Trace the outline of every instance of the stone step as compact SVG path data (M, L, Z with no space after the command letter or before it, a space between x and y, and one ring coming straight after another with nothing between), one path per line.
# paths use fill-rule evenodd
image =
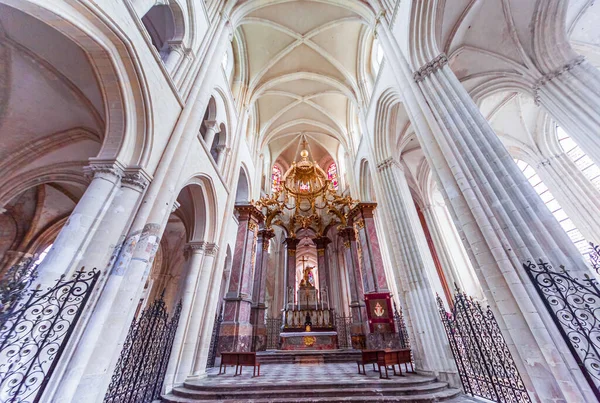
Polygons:
M356 362L361 356L361 352L357 350L348 350L300 351L288 351L276 350L276 351L257 352L257 358L261 364L290 364L306 362L309 360L308 357L313 357L316 361L312 362L329 363L335 363Z
M375 393L365 396L349 395L336 397L332 400L332 396L324 397L306 397L302 392L302 396L288 397L283 398L279 397L273 398L261 398L253 399L244 397L239 399L217 400L221 403L297 403L320 402L327 402L338 401L362 403L373 402L402 402L425 403L431 403L449 400L457 397L462 393L457 389L447 388L441 391L430 393L419 393L407 395L398 395L392 396L382 395ZM163 397L163 402L168 403L193 403L201 401L195 398L176 396L171 394Z

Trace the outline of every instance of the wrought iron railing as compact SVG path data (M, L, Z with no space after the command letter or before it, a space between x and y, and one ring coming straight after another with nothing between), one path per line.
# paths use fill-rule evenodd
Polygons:
M531 402L530 398L492 311L488 306L485 310L479 303L457 289L451 312L446 311L441 298L437 297L438 307L465 392L469 394L497 402Z
M20 403L39 402L46 386L56 366L98 279L100 272L93 270L85 273L83 269L74 274L72 280L66 280L62 276L54 286L46 290L37 289L24 292L20 299L12 301L9 309L0 316L0 401L4 403Z
M597 281L586 274L583 279L574 278L560 265L560 271L555 271L551 265L541 260L536 264L529 261L523 265L552 318L562 335L572 354L599 401L600 401L600 289Z
M394 300L394 320L396 328L396 332L399 339L400 347L404 349L410 349L410 341L403 314L402 309L398 310L397 306Z
M351 349L352 347L351 327L352 323L352 315L344 316L336 315L336 329L338 340L338 347L341 349Z
M588 255L592 266L596 273L600 274L600 245L595 245L595 244L591 242L589 243L590 247L590 251Z
M10 314L11 310L16 309L15 304L20 299L22 294L29 288L38 275L37 270L37 265L35 262L36 256L31 256L21 260L16 264L10 267L0 280L0 315Z
M138 319L132 322L108 389L104 399L104 403L149 403L160 398L161 391L181 310L181 301L177 306L171 318L169 317L164 299L164 290L162 295L141 313Z
M266 349L271 350L279 349L280 341L280 334L282 330L282 318L267 318L266 321L267 332Z
M219 309L219 314L216 316L214 324L213 329L209 351L206 368L213 368L215 364L217 352L218 352L218 344L220 332L221 323L223 322L223 317Z

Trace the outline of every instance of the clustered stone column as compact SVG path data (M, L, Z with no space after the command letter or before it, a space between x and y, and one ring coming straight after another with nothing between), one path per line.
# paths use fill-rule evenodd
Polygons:
M567 348L563 340L555 337L555 327L524 272L522 264L530 260L544 259L554 265L564 264L573 276L581 278L590 272L584 260L567 235L521 172L499 138L450 68L446 56L442 54L414 73L414 81L430 109L426 109L432 129L431 134L421 126L416 132L440 184L461 235L477 264L478 276L490 304L498 314L497 318L509 347L516 353L515 362L528 389L535 392L541 400L569 399L584 401L574 376L579 373L572 362L557 358Z
M291 309L294 304L296 285L296 253L297 247L300 241L296 238L286 238L284 242L286 249L285 283L286 287L284 295L284 305L285 309Z
M236 205L235 209L238 214L238 228L228 292L225 297L224 316L219 335L219 351L250 351L252 344L252 326L250 319L252 300L252 280L254 276L256 253L256 246L258 239L258 227L264 219L263 214L255 207L251 205Z
M418 228L418 217L406 178L399 164L391 158L377 165L383 189L386 209L388 213L390 248L398 265L395 270L401 283L398 288L401 292L400 299L403 306L408 310L407 321L407 328L409 332L416 366L425 372L455 372L444 330L440 320L432 285L427 275L427 265L433 266L432 258L417 239L422 233L422 229Z
M321 304L326 303L329 309L330 300L331 278L329 263L329 257L327 251L328 250L327 245L332 241L326 237L318 237L313 239L317 250L317 255L318 275L321 300ZM325 298L323 294L325 289Z
M256 248L256 267L254 273L252 299L251 322L253 325L254 336L253 345L253 351L261 351L266 349L266 341L267 331L264 318L267 307L265 303L267 289L266 285L267 281L269 249L270 239L276 236L273 230L261 229L258 233L258 238Z
M590 63L582 56L578 56L572 51L573 58L557 69L547 73L537 81L533 89L536 104L540 105L546 109L553 118L557 120L563 129L584 149L597 165L600 165L600 119L600 71Z
M363 303L364 293L364 287L360 267L354 227L350 226L343 228L338 231L338 235L342 237L344 248L344 254L348 275L350 290L350 306L352 317L351 333L352 339L352 347L355 349L362 349L366 348L366 324L367 316L364 301Z

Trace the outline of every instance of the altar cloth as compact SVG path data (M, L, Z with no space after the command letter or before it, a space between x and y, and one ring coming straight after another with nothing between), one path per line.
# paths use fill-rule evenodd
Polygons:
M280 334L281 340L281 350L326 350L337 349L337 332L331 331L324 332L286 332Z

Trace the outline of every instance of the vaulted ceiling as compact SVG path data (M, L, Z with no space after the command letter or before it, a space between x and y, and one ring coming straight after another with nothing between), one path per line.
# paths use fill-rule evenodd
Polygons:
M258 134L261 148L268 147L273 162L279 157L288 164L294 159L300 136L304 134L311 145L313 158L318 161L330 154L334 159L339 144L347 149L349 133L352 129L352 102L356 101L358 90L358 65L361 36L368 34L362 18L352 10L320 2L298 1L271 3L250 13L242 20L239 28L246 43L249 92L256 109Z

